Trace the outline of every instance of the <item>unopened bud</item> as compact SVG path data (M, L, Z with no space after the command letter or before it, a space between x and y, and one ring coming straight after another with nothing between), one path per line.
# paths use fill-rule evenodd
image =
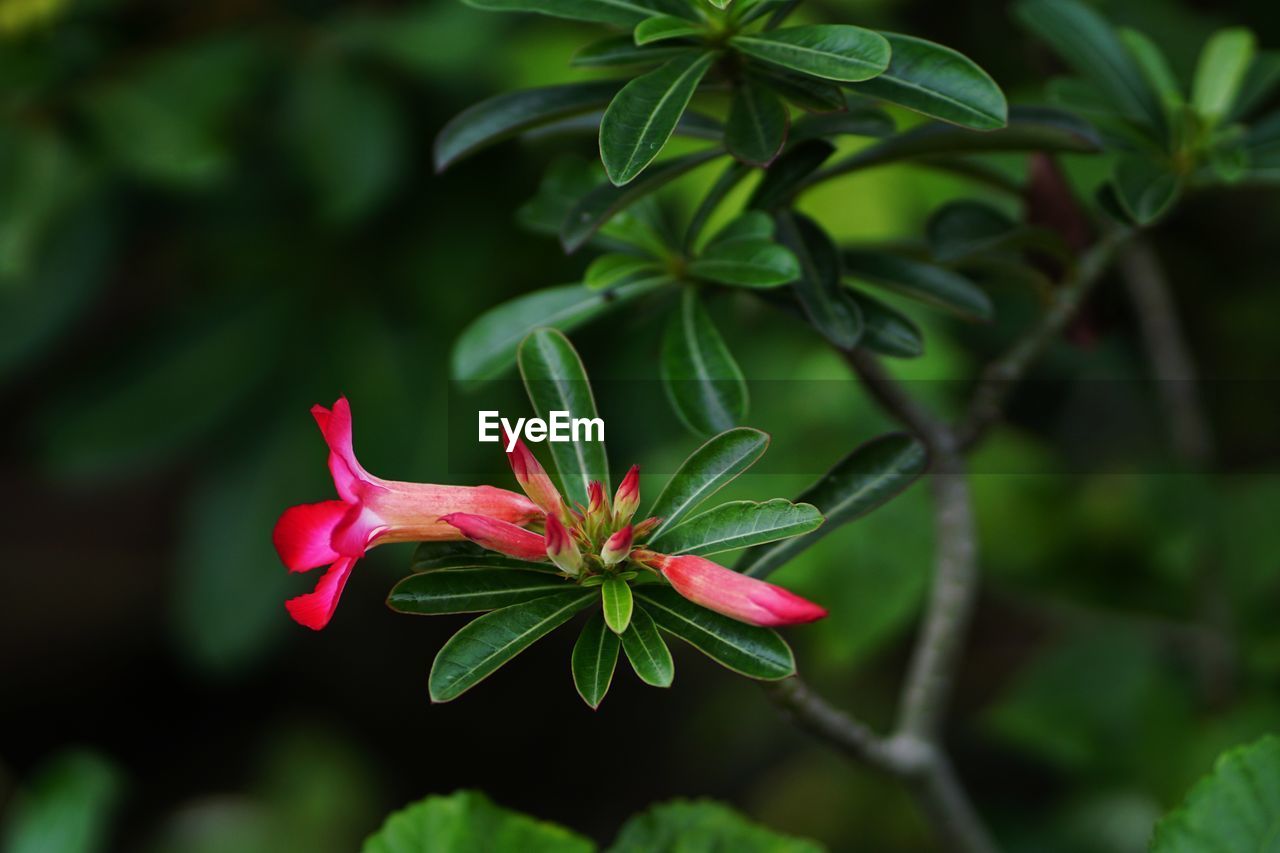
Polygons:
M601 552L601 558L606 565L613 565L625 559L631 551L633 540L633 527L629 525L612 534L606 541Z

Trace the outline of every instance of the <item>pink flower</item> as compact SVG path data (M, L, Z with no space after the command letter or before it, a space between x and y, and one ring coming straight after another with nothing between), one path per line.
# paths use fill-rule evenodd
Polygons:
M354 456L350 407L346 398L339 398L331 410L317 405L311 410L329 448L329 467L340 499L291 507L282 514L273 531L273 542L283 563L293 573L329 565L313 592L291 599L285 604L290 614L298 623L319 631L330 621L354 564L371 548L387 542L460 540L462 536L457 528L444 520L444 516L459 512L480 514L513 525L526 523L541 515L537 506L520 494L489 486L450 486L381 480L366 472Z
M572 577L580 575L583 564L582 555L573 537L555 515L548 515L546 521L546 555L566 574Z
M442 521L455 528L466 538L484 547L519 559L533 561L547 559L547 541L543 536L526 530L514 524L484 515L462 512L454 512L442 517Z
M733 571L704 558L695 556L670 556L648 551L635 551L631 558L660 571L679 594L697 604L742 622L762 626L777 626L812 622L829 615L825 609L778 586Z
M613 503L614 519L616 524L625 524L629 522L637 510L640 502L639 479L639 465L633 465L619 486L615 494Z
M509 463L518 482L526 494L548 515L555 515L563 522L570 521L570 514L558 490L545 470L523 442L517 438L512 450L507 453ZM511 437L508 433L505 443L510 444Z

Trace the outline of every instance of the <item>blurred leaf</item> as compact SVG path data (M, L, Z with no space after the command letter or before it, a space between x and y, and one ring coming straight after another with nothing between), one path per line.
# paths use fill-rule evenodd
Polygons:
M770 210L786 205L805 180L817 170L835 152L835 146L823 139L809 139L798 141L781 155L765 173L748 203L748 207L760 210Z
M584 273L583 285L591 290L601 290L663 275L663 267L650 258L615 253L602 255L593 260Z
M1200 56L1193 79L1191 104L1209 125L1215 125L1228 114L1236 100L1254 57L1256 47L1254 34L1246 28L1237 27L1217 31L1207 42Z
M762 502L746 501L732 501L707 510L663 531L650 539L648 546L663 553L673 555L688 554L707 556L807 534L823 525L823 516L817 508L807 503L794 503L780 498Z
M515 569L527 571L541 571L553 573L559 571L553 564L546 562L529 562L485 549L470 542L423 542L415 549L411 565L411 572L428 572L440 570L469 569Z
M747 428L733 428L713 437L692 453L672 476L649 510L648 515L659 517L662 521L654 533L653 539L667 529L679 523L683 517L749 468L762 456L769 444L769 435L758 430Z
M680 307L672 316L663 339L660 371L668 397L681 421L696 434L711 435L733 427L745 417L748 401L746 382L738 365L699 300L698 290L687 286L682 293Z
M730 38L729 44L741 53L768 63L816 77L840 81L862 81L882 74L889 65L890 51L888 41L873 31L850 25L808 25L747 34L740 33Z
M592 853L596 848L592 842L566 829L497 806L479 792L461 791L446 797L429 797L391 815L379 831L366 840L362 848L362 853L469 853L481 851L520 851L524 853Z
M791 250L799 261L801 273L794 290L811 325L838 349L849 350L856 346L863 332L863 321L857 306L846 295L840 285L841 267L840 256L830 236L814 220L794 212L780 212L777 218L779 240Z
M122 781L119 771L103 758L93 753L81 751L66 751L44 763L18 793L6 815L3 826L3 849L8 853L93 853L107 850L109 829L122 794Z
M644 4L627 0L463 0L470 6L483 10L531 12L559 18L609 24L630 28L656 12Z
M869 250L850 249L843 253L845 271L851 277L886 287L910 297L951 311L967 319L987 320L992 317L994 308L987 294L967 278L947 268L884 252Z
M1182 182L1178 175L1171 171L1169 164L1144 155L1125 155L1117 161L1113 177L1114 184L1118 198L1124 209L1134 222L1143 226L1151 224L1161 217L1173 204L1181 192Z
M798 259L791 251L768 238L752 239L716 240L712 242L701 255L687 265L687 273L692 277L732 286L754 288L770 288L782 286L797 280L801 272Z
M631 818L624 826L608 853L712 853L728 851L735 853L822 853L824 848L812 841L780 835L747 820L726 806L706 800L693 801L675 801L654 806L644 813Z
M1234 121L1243 119L1252 115L1255 110L1264 105L1280 85L1280 51L1258 51L1241 85L1237 96L1229 120Z
M433 663L429 678L429 690L433 702L447 702L455 699L487 677L538 640L569 620L574 614L594 604L598 599L599 590L580 587L566 590L490 612L474 619L452 636L439 651Z
M793 144L809 139L846 135L879 138L890 136L894 133L896 126L891 116L879 108L867 108L863 107L839 112L820 114L804 115L794 123L789 137Z
M387 606L398 613L428 615L484 612L534 600L566 588L566 580L550 572L497 568L468 567L453 569L441 569L411 575L398 581L387 598Z
M1125 28L1118 32L1123 43L1140 67L1147 81L1159 96L1165 108L1166 117L1172 120L1185 104L1182 89L1159 46L1144 34L1134 29Z
M747 66L747 76L760 81L797 106L810 112L822 114L845 110L847 106L846 96L838 84L832 81L794 72L778 67L760 64Z
M954 263L1003 253L1031 251L1050 257L1069 268L1074 262L1074 254L1061 235L1053 230L1021 224L996 207L973 199L960 199L944 205L933 214L926 226L926 234L932 258L942 263Z
M634 30L633 39L637 46L643 46L652 43L696 35L704 31L701 24L688 18L669 15L656 15L637 24Z
M607 626L603 614L598 610L586 621L572 651L571 666L575 687L585 703L594 710L599 707L611 684L619 655L620 641L618 635Z
M849 295L857 305L864 321L864 331L861 345L874 352L891 357L913 358L924 354L923 332L909 318L882 302L862 293L854 291Z
M927 462L925 450L919 442L908 436L895 434L884 436L861 445L840 461L819 480L796 498L797 503L814 505L826 520L818 529L803 536L757 547L743 555L735 570L754 577L766 576L843 525L862 517L903 491L924 472Z
M479 150L532 128L564 118L605 107L617 93L620 85L615 81L590 81L509 92L482 101L468 108L449 121L436 137L433 152L435 168L438 172Z
M669 59L663 66L630 81L617 95L609 105L600 124L600 151L607 175L616 187L630 182L656 158L673 132L699 83L716 57L712 52Z
M551 411L567 412L570 419L597 419L597 414L592 389L578 353L564 335L553 329L538 328L523 340L519 346L518 361L521 375L532 406L539 418L549 420ZM564 496L571 504L589 505L588 485L592 480L601 483L606 493L611 491L607 456L601 430L600 440L550 443L550 447Z
M852 87L855 92L894 103L929 116L976 130L990 130L1002 127L1008 122L1008 107L1002 91L992 78L974 62L955 50L916 37L884 32L892 51L888 68L883 74Z
M682 44L670 45L660 44L638 46L631 35L620 35L586 45L574 55L569 65L585 67L609 67L642 64L656 64L701 49L695 46Z
M38 263L45 253L45 246L65 210L81 196L90 182L90 173L69 145L56 135L47 131L8 127L0 140L0 299L32 287L25 281L36 269Z
M790 648L777 633L769 629L745 624L701 607L685 599L669 587L646 585L635 588L635 597L661 629L685 641L720 664L740 674L754 679L775 680L787 677L795 672L794 658Z
M1209 849L1226 853L1249 853L1274 850L1280 835L1280 738L1268 736L1252 744L1229 751L1219 758L1211 775L1203 779L1193 788L1180 808L1163 818L1157 826L1151 848L1152 853L1195 853Z
M621 637L622 646L635 673L646 684L664 688L672 685L674 677L674 664L671 654L654 621L642 605L636 604L630 624Z
M725 125L725 145L730 154L742 162L759 166L768 166L780 152L786 140L790 119L786 106L772 90L749 79L734 87L729 115Z

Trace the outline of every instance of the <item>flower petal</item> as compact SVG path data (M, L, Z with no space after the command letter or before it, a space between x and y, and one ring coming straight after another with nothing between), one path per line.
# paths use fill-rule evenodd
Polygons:
M339 555L330 544L334 530L348 510L348 505L342 501L326 501L317 503L300 505L288 508L277 521L272 535L273 543L281 560L290 571L301 572L332 563Z
M701 557L687 555L674 557L647 551L633 552L633 558L658 569L680 595L706 608L746 623L762 626L777 626L812 622L829 615L826 609L780 587L733 571Z
M321 578L313 592L296 597L286 602L286 608L294 620L303 626L316 630L324 628L331 619L356 560L348 557L341 557L333 563Z
M365 554L379 534L387 529L386 522L361 502L346 505L347 511L335 527L331 539L331 546L338 554L357 559Z
M354 455L352 420L349 402L341 396L330 410L318 405L312 407L311 413L316 421L330 450L329 465L338 494L348 503L360 498L359 485L375 480L363 468Z
M442 516L441 520L455 527L467 538L483 547L521 559L535 561L547 559L545 538L508 522L476 514L456 512Z

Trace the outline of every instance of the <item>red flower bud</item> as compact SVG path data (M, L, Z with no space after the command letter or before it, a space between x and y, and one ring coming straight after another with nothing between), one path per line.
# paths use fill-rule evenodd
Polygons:
M639 507L640 500L639 479L639 465L633 465L624 478L616 491L613 502L614 520L616 524L624 524L630 521Z
M546 521L546 554L564 573L576 578L581 572L583 561L581 553L573 538L558 518L554 515L548 515Z
M739 621L761 626L776 626L811 622L825 617L828 613L825 609L778 586L738 573L698 556L670 556L648 551L635 551L633 558L659 570L677 592L690 601Z
M628 525L613 533L606 541L601 552L601 558L606 565L614 565L627 557L631 550L633 539L633 527Z
M466 538L486 548L523 560L538 561L546 559L546 542L544 537L509 523L485 516L466 513L452 513L440 519L454 527Z

